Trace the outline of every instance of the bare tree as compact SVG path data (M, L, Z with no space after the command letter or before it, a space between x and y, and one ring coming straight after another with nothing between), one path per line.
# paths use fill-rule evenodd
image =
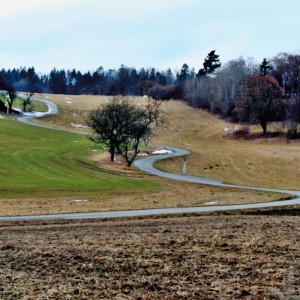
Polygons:
M226 118L231 117L234 109L234 103L235 99L238 95L242 84L246 77L252 73L251 67L248 66L247 62L242 57L236 60L232 60L227 63L220 69L216 75L215 82L215 86L216 94L214 98L214 102L213 106L218 108L219 113Z
M27 111L26 107L31 104L31 99L34 94L33 92L30 92L26 94L26 98L24 98L22 99L23 103L22 102L23 106L23 112L26 112Z
M13 107L13 103L15 100L17 96L16 92L12 85L7 85L5 88L8 98L7 96L8 112L10 113L15 112L12 107Z
M161 101L149 100L145 106L139 106L128 100L128 98L120 97L122 98L114 97L110 102L99 108L91 112L87 120L87 124L92 128L95 134L90 137L92 141L106 145L109 149L111 161L114 161L115 153L122 155L125 159L129 167L130 167L139 151L139 145L143 142L147 144L154 133L154 128L157 126L161 126L165 123L160 109Z

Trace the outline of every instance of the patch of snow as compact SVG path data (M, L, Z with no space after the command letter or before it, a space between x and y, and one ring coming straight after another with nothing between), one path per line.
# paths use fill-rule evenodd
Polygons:
M148 95L144 95L143 98L148 98Z
M76 199L75 200L71 200L71 202L78 203L84 203L88 201L89 200Z
M72 104L72 102L70 101L68 101L65 103Z
M83 125L79 124L71 123L72 126L78 128L88 128L88 126Z
M230 128L224 128L224 131L227 132L233 130Z
M205 205L211 205L216 204L219 202L217 201L213 201L205 203Z
M139 156L143 157L144 156L148 156L148 154L146 153L138 153L137 156Z
M64 99L69 100L71 98L66 98Z
M40 117L45 115L45 113L41 112L25 112L21 114L24 116L29 116L36 117Z
M157 155L168 154L173 152L170 150L165 150L167 149L163 150L156 150L152 152L152 154Z

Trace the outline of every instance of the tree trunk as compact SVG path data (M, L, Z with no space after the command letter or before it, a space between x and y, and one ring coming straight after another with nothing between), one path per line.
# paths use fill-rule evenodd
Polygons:
M8 105L8 112L11 113L12 113L13 109L12 111L12 105L13 103L9 101L7 101Z
M114 161L115 151L115 147L114 146L110 146L110 150L109 151L111 155L111 161L113 162Z
M267 122L261 122L260 124L263 130L263 135L266 135L267 133Z

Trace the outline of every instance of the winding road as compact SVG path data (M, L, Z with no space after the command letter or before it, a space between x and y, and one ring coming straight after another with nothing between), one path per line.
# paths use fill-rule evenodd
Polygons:
M166 149L171 150L170 153L161 155L147 157L135 161L134 165L141 170L148 173L170 179L195 183L232 188L243 189L248 189L288 194L296 196L290 200L268 202L252 204L218 206L185 207L156 209L138 210L111 211L101 212L78 213L42 215L26 216L14 216L0 217L0 221L22 221L31 220L80 219L112 218L129 217L146 216L166 214L196 213L203 212L214 212L219 211L273 207L292 205L300 205L300 191L252 187L226 184L219 180L202 177L179 174L169 173L156 169L153 165L156 161L177 156L187 156L190 152L183 149L171 147L166 147ZM39 117L51 114L56 114L58 111L57 105L49 101L35 98L35 100L42 101L48 105L48 112L44 113L28 113L18 116L17 119L22 122L40 127L52 128L49 126L42 125L32 122L33 118Z

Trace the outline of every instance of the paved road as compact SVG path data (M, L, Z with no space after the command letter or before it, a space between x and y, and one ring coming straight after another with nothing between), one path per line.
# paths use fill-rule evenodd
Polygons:
M18 120L24 123L41 127L47 128L51 128L50 126L39 124L32 121L32 119L49 115L57 114L58 112L58 108L56 104L50 101L36 98L32 98L32 100L36 100L44 103L47 104L48 108L48 111L46 112L27 112L20 115L16 116L17 120Z
M27 216L5 217L0 217L0 221L42 220L69 219L84 219L107 218L132 217L141 216L147 216L163 214L172 214L221 211L245 209L261 208L282 206L291 205L300 205L300 191L274 189L240 186L225 184L222 181L203 177L169 173L158 170L153 165L155 161L176 156L185 156L189 154L189 151L182 149L171 147L167 147L167 149L171 150L171 153L162 155L153 156L141 159L134 162L135 166L143 171L159 176L171 179L196 183L235 188L256 190L283 193L287 193L295 196L295 198L291 200L269 202L263 203L238 205L216 206L189 207L160 209L140 210L113 211L103 212L81 213L59 214L45 215ZM53 114L58 112L57 107L54 103L44 100L40 100L47 104L49 108L48 113L42 113L34 114L18 117L19 120L28 124L37 125L30 120L33 118L43 116L47 114Z
M171 179L195 183L205 184L209 185L226 187L231 188L248 189L255 190L272 192L285 193L293 195L300 198L300 191L291 190L287 190L267 188L263 188L247 186L242 186L227 184L224 183L220 180L203 177L179 174L164 172L155 168L153 165L156 161L173 157L184 156L188 155L190 152L184 149L177 148L173 147L166 147L167 150L171 150L171 153L166 154L157 156L153 156L134 161L134 165L138 168L143 171L154 175Z

